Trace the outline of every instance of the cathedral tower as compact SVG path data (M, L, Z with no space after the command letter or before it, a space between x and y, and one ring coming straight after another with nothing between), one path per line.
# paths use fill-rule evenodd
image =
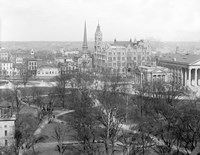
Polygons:
M95 49L96 51L99 47L100 49L100 47L102 43L102 32L101 32L99 23L98 22L97 28L95 34Z
M86 25L86 21L85 20L84 31L84 35L82 49L83 51L87 51L88 50L87 37Z

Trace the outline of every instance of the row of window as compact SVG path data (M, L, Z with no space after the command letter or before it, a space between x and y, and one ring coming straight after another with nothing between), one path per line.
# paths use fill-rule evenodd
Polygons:
M9 67L2 67L3 70L8 69L12 69L14 68L7 66Z
M1 63L2 66L12 66L12 63Z
M30 62L29 60L29 65L30 65L34 66L32 65L36 66L37 64L37 62L33 61L35 62Z
M114 53L110 52L109 51L108 55L113 55L111 54L117 55L115 54L120 55L122 55L120 54L125 55L125 52L116 52L118 53L112 52Z
M54 71L56 72L52 71L47 71L45 72L37 72L37 74L41 74L39 73L44 74L58 74L58 72Z
M108 67L113 67L111 66L116 67L122 67L120 66L125 67L126 65L125 61L124 63L115 63L111 64L113 63L108 63Z
M116 61L116 58L119 62L120 60L125 61L125 57L108 57L109 62L110 61L114 60L112 61Z

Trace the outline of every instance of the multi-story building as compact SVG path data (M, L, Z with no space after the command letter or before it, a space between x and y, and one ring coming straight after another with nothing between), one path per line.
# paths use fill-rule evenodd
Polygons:
M25 70L27 70L30 74L32 76L36 76L38 64L38 60L34 58L26 58L25 61L26 66Z
M151 53L148 42L143 40L137 41L132 42L132 40L128 41L118 41L115 39L113 44L105 43L103 42L102 35L99 24L98 25L95 34L95 45L94 60L94 64L96 71L104 71L106 70L113 73L117 72L122 74L127 72L127 70L129 70L137 66L148 64L150 63L151 59Z
M14 139L15 123L16 118L15 116L12 112L12 110L11 106L8 106L8 103L5 101L1 101L0 106L0 146L3 147L10 146L14 143Z
M0 75L3 76L9 76L9 77L13 76L13 63L9 61L4 60L0 60Z
M0 51L0 60L3 60L8 61L9 59L9 53L7 52Z
M59 63L59 65L58 65L60 69L60 73L63 74L64 74L75 71L78 69L78 65L77 64L74 60L70 59L69 60L63 63Z

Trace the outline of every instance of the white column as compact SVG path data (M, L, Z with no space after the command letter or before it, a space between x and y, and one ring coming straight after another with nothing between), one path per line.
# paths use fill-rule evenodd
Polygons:
M185 67L184 71L185 69L185 86L187 86L187 69Z
M181 73L181 84L184 85L184 79L183 68L180 69Z
M191 85L191 69L189 67L188 72L189 76L189 80L188 85Z
M195 86L197 86L197 76L198 78L197 73L197 69L198 71L197 67L195 70L195 81L194 79L195 83Z

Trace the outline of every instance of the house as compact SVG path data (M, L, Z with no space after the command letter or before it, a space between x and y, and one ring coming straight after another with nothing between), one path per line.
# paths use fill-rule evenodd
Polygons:
M0 60L0 75L6 77L8 76L11 77L13 76L13 63L9 61L5 60Z
M31 76L36 76L37 72L38 62L38 60L34 58L26 58L25 61L26 68L28 72L29 72Z
M78 69L77 62L76 63L73 59L69 59L64 63L59 63L59 66L58 64L60 71L60 73L63 74L70 72L76 71Z
M3 60L8 61L9 59L9 53L5 51L0 51L0 60Z
M0 104L0 145L1 147L10 146L14 143L14 139L15 123L16 118L15 116L12 112L12 109L10 103L6 101L1 101Z

